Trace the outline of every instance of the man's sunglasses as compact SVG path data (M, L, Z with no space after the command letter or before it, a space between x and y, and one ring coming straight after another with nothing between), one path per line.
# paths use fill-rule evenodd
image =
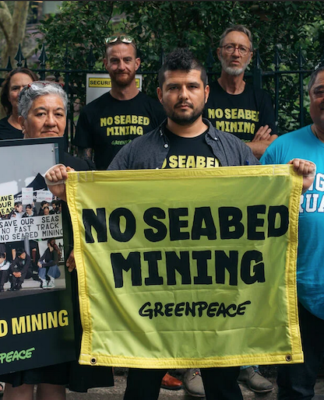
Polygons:
M134 43L135 45L135 41L133 37L128 35L113 35L115 36L111 36L105 39L105 44L111 44L117 42L118 40L124 43L131 44L129 43Z

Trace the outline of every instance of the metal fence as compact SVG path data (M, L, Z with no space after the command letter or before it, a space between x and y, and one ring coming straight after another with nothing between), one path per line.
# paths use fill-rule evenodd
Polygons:
M296 59L297 63L295 70L289 70L282 64L278 49L276 46L275 50L274 59L271 69L264 71L261 66L262 64L258 49L254 53L254 60L250 70L246 72L245 79L251 83L256 88L264 88L270 91L274 105L275 119L279 125L279 132L282 133L305 126L305 119L307 108L305 105L305 79L310 75L313 70L308 69L304 69L305 61L300 49ZM70 143L75 131L74 120L73 116L74 112L73 104L76 97L76 93L71 84L71 78L75 74L84 75L84 85L83 89L85 94L86 76L87 73L102 73L107 71L94 69L96 61L91 47L86 58L88 69L72 69L67 48L63 59L64 63L63 69L46 69L47 57L44 45L43 45L39 59L39 68L30 68L44 80L47 75L54 75L57 82L61 76L64 80L64 88L68 96L69 102L69 108L67 118L67 135ZM284 85L288 77L292 79L290 85L294 85L296 96L288 101L294 102L294 110L288 113L292 115L285 115L285 103L288 99L283 99L280 95ZM220 75L220 65L217 66L218 70L215 70L216 62L210 49L205 65L210 82ZM17 67L27 67L27 60L24 58L20 44L15 59L17 65L13 67L9 58L6 68L0 68L1 72L8 72ZM141 70L141 66L137 73L148 77L153 75L157 77L158 71ZM320 60L315 60L314 65L321 65L324 61L324 55ZM160 64L163 63L164 55L162 50L160 57ZM292 123L283 123L285 117L285 121L290 119ZM143 79L144 85L145 92L145 79ZM4 78L0 78L1 84ZM291 129L287 128L291 125ZM280 116L281 111L283 115Z

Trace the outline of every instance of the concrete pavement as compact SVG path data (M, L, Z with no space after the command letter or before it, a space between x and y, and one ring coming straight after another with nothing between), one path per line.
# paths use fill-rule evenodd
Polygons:
M126 384L126 380L125 376L115 376L115 386L112 388L91 389L87 394L70 392L67 393L67 400L123 400L123 396ZM274 385L274 389L272 392L264 394L259 394L252 392L242 385L241 388L244 400L273 400L277 398L277 387L275 381L275 377L267 377ZM176 391L172 391L161 389L159 400L193 400L196 398L186 395L183 390ZM313 400L324 400L324 378L320 378L317 382L315 390L316 390L316 395Z

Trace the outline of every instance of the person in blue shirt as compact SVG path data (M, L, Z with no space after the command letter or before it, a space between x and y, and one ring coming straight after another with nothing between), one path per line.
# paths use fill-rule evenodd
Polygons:
M324 94L324 66L312 72L308 88L310 99L310 113L313 124L282 136L275 141L266 151L260 161L264 164L283 164L296 157L310 160L316 164L316 174L313 184L306 193L301 196L299 215L299 237L297 267L297 290L299 305L299 319L304 357L304 363L283 365L278 368L278 375L279 399L311 399L314 395L314 388L318 372L322 363L324 351L324 246L320 243L324 228Z

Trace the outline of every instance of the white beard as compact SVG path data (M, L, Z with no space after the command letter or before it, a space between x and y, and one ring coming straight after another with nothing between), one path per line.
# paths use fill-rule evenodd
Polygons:
M226 62L220 54L220 60L222 68L226 73L233 76L237 76L242 74L246 69L250 61L249 59L241 68L231 67L226 64Z

